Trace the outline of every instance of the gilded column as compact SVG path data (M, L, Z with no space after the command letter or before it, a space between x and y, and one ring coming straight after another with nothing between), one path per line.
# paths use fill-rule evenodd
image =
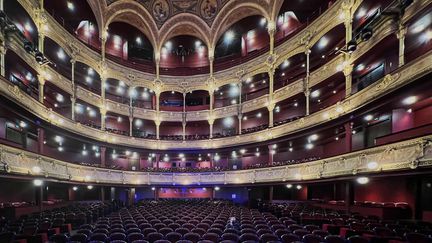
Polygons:
M242 116L242 80L240 79L238 84L239 92L239 102L237 108L238 123L238 134L241 134L242 126L241 120Z
M209 128L209 137L212 138L213 138L213 128L214 120L215 119L211 118L209 120L208 118Z
M210 49L209 50L209 54L208 52L209 58L208 56L209 60L209 67L210 77L213 77L214 67L213 68L214 60L214 50Z
M182 122L182 137L184 141L186 137L186 92L183 92L183 105Z
M156 138L159 139L160 139L160 127L161 121L159 120L159 116L155 121L156 129Z
M274 123L274 111L275 105L272 101L272 103L270 103L267 107L269 114L269 122L268 126L271 127L273 127Z
M160 55L157 51L155 54L155 62L156 66L155 68L156 70L155 69L156 73L156 79L159 80L160 76Z
M268 71L269 79L269 92L268 103L267 107L269 112L269 121L268 125L269 127L273 127L273 122L274 124L273 117L273 111L275 106L274 101L273 95L274 91L274 69L272 68Z
M270 55L273 55L274 51L274 36L276 28L275 22L273 21L268 21L267 28L269 36L270 42Z
M71 99L71 116L72 120L75 120L75 113L76 97L76 93L75 76L75 64L76 62L74 58L73 58L70 60L71 64L71 86L72 90Z
M306 48L305 55L306 53L306 76L304 80L304 91L306 99L306 116L310 114L310 89L309 85L310 73L310 54L311 52L309 48Z
M349 97L352 93L352 77L353 65L351 64L345 64L343 68L343 72L345 77L345 82L346 92L345 97ZM346 63L350 62L347 59ZM350 54L344 54L347 56Z
M106 112L107 112L105 107L103 105L101 108L100 106L101 122L101 130L105 130L106 128Z
M102 32L101 35L101 54L102 60L104 63L105 59L106 45L106 43L108 35L108 31L106 27Z
M5 38L4 33L0 33L0 75L4 77L5 77L5 57L6 51ZM4 0L0 0L0 11L4 11Z
M407 32L407 28L401 24L400 23L399 28L397 34L396 34L399 41L399 67L403 66L405 63L405 39Z
M133 121L134 117L133 112L133 101L132 97L130 97L129 106L129 136L133 136Z
M39 90L39 102L43 104L44 100L44 93L45 77L43 75L39 74L38 74Z

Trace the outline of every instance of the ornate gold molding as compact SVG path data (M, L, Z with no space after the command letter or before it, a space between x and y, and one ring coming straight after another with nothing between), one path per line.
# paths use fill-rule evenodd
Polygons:
M296 182L306 182L310 180L314 180L344 176L350 176L360 174L376 174L395 171L408 171L419 168L430 168L432 164L432 135L400 142L324 159L299 164L256 169L220 172L186 173L161 173L112 170L69 163L40 155L5 145L0 145L0 160L8 165L10 174L44 177L48 179L53 179L74 182L86 183L128 185L204 185L227 184L231 185L289 181ZM379 166L374 169L368 169L368 162L376 162ZM32 172L35 165L42 169L40 173Z

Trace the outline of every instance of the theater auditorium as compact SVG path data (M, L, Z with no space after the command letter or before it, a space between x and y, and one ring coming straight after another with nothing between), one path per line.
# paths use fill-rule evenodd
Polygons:
M0 0L0 243L361 243L432 243L432 0Z

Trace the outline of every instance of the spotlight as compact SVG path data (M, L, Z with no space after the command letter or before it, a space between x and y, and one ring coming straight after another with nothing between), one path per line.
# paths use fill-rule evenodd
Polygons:
M362 41L367 41L372 37L373 33L373 32L371 28L365 28L361 33L361 37Z
M347 52L350 53L354 52L357 48L357 42L354 40L352 40L348 42L347 45Z
M31 42L27 41L24 42L24 47L25 51L29 53L33 52L33 44Z
M43 55L40 51L36 51L35 55L35 59L38 63L39 64L41 65L44 64L45 59Z

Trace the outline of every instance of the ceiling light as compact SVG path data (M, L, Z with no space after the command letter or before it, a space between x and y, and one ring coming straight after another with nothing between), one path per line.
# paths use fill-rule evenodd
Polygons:
M124 92L124 88L120 86L117 86L116 91L117 94L123 94Z
M214 187L215 191L219 191L220 189L220 187L216 186Z
M65 149L61 146L59 146L58 149L58 151L63 152L64 150Z
M256 116L258 117L256 118L261 118L262 117L262 113L260 112L259 113L258 112Z
M246 149L241 149L240 152L241 154L245 154L246 153Z
M130 98L137 98L138 94L137 90L134 88L130 88L128 93Z
M56 135L54 139L57 143L62 143L64 139L61 137L57 135Z
M226 127L232 127L234 124L234 118L230 117L227 117L223 119L223 125Z
M36 173L40 173L42 171L40 167L38 166L33 166L32 168L32 172L38 174Z
M410 105L414 104L417 100L417 97L415 96L410 96L406 98L401 102L406 105Z
M64 53L63 49L60 48L57 52L57 57L62 60L64 60L66 58L65 51Z
M373 119L373 115L370 114L364 117L365 122L366 121L371 121Z
M202 44L201 41L197 40L196 42L195 40L195 48L199 48Z
M93 80L91 77L87 76L85 78L86 83L90 84L94 81Z
M142 43L142 39L139 37L138 36L135 40L138 45L141 45Z
M87 188L88 190L92 190L93 188L93 186L92 185L88 185Z
M250 83L252 80L250 77L246 79L246 83Z
M289 149L289 152L293 152L293 148L291 146Z
M288 67L290 63L289 60L285 60L282 64L282 68L284 68Z
M276 150L272 150L269 152L273 155L276 154Z
M61 103L64 102L64 96L62 94L58 93L56 95L56 100Z
M220 160L220 156L217 154L215 154L214 159L216 162Z
M311 143L307 143L306 145L306 149L310 150L311 149L315 146Z
M325 57L325 55L322 55L321 58L324 59Z
M362 184L363 185L368 183L369 182L369 178L367 177L360 177L356 179L357 183Z
M172 48L172 43L173 42L169 41L167 42L166 42L164 46L165 46L165 47L169 52Z
M306 65L304 63L300 66L302 67L305 67Z
M43 181L39 179L37 179L33 180L34 187L35 186L41 186L43 183Z
M249 118L247 116L243 116L243 120L245 121Z
M256 86L253 84L254 83L250 84L250 88L254 88Z
M255 156L258 157L260 156L260 152L258 150L256 153L255 151Z
M232 105L237 104L237 101L235 99L231 101L231 103Z
M78 189L77 185L76 187L75 185L72 189L74 190L72 191L77 191Z
M352 133L354 136L356 134L356 130L353 130Z
M134 121L136 127L141 127L143 125L143 121L140 119L136 119L135 122Z
M412 113L412 109L411 108L407 110L408 113Z
M378 168L378 163L374 161L372 161L368 163L367 166L368 169L373 170L377 168Z
M329 42L329 39L325 36L321 38L318 43L318 48L321 49L325 48Z
M320 91L318 90L314 90L316 91L311 92L311 96L312 98L316 98L319 97L320 93Z
M229 32L228 30L225 34L224 38L224 42L225 44L229 44L233 41L235 37L235 33L231 30Z
M292 184L287 184L286 187L288 188L292 188Z
M92 68L88 68L87 73L89 75L94 75L95 72L94 71Z
M339 139L339 137L335 137L335 140L338 141Z
M296 101L294 104L294 107L297 107L298 105L298 103Z
M260 26L265 26L267 22L266 17L265 19L264 17L260 19Z
M117 117L117 121L118 123L122 122L122 117L118 116L120 117Z
M316 141L318 139L318 135L316 134L312 134L314 135L310 135L308 138L309 141Z
M67 2L67 7L70 11L74 11L75 9L75 8L74 4L70 1Z
M302 189L302 186L301 185L297 185L296 188L298 190Z
M21 121L20 120L19 125L21 128L26 128L27 127L27 123L23 121Z
M88 155L88 151L86 150L82 150L82 155L84 156Z

